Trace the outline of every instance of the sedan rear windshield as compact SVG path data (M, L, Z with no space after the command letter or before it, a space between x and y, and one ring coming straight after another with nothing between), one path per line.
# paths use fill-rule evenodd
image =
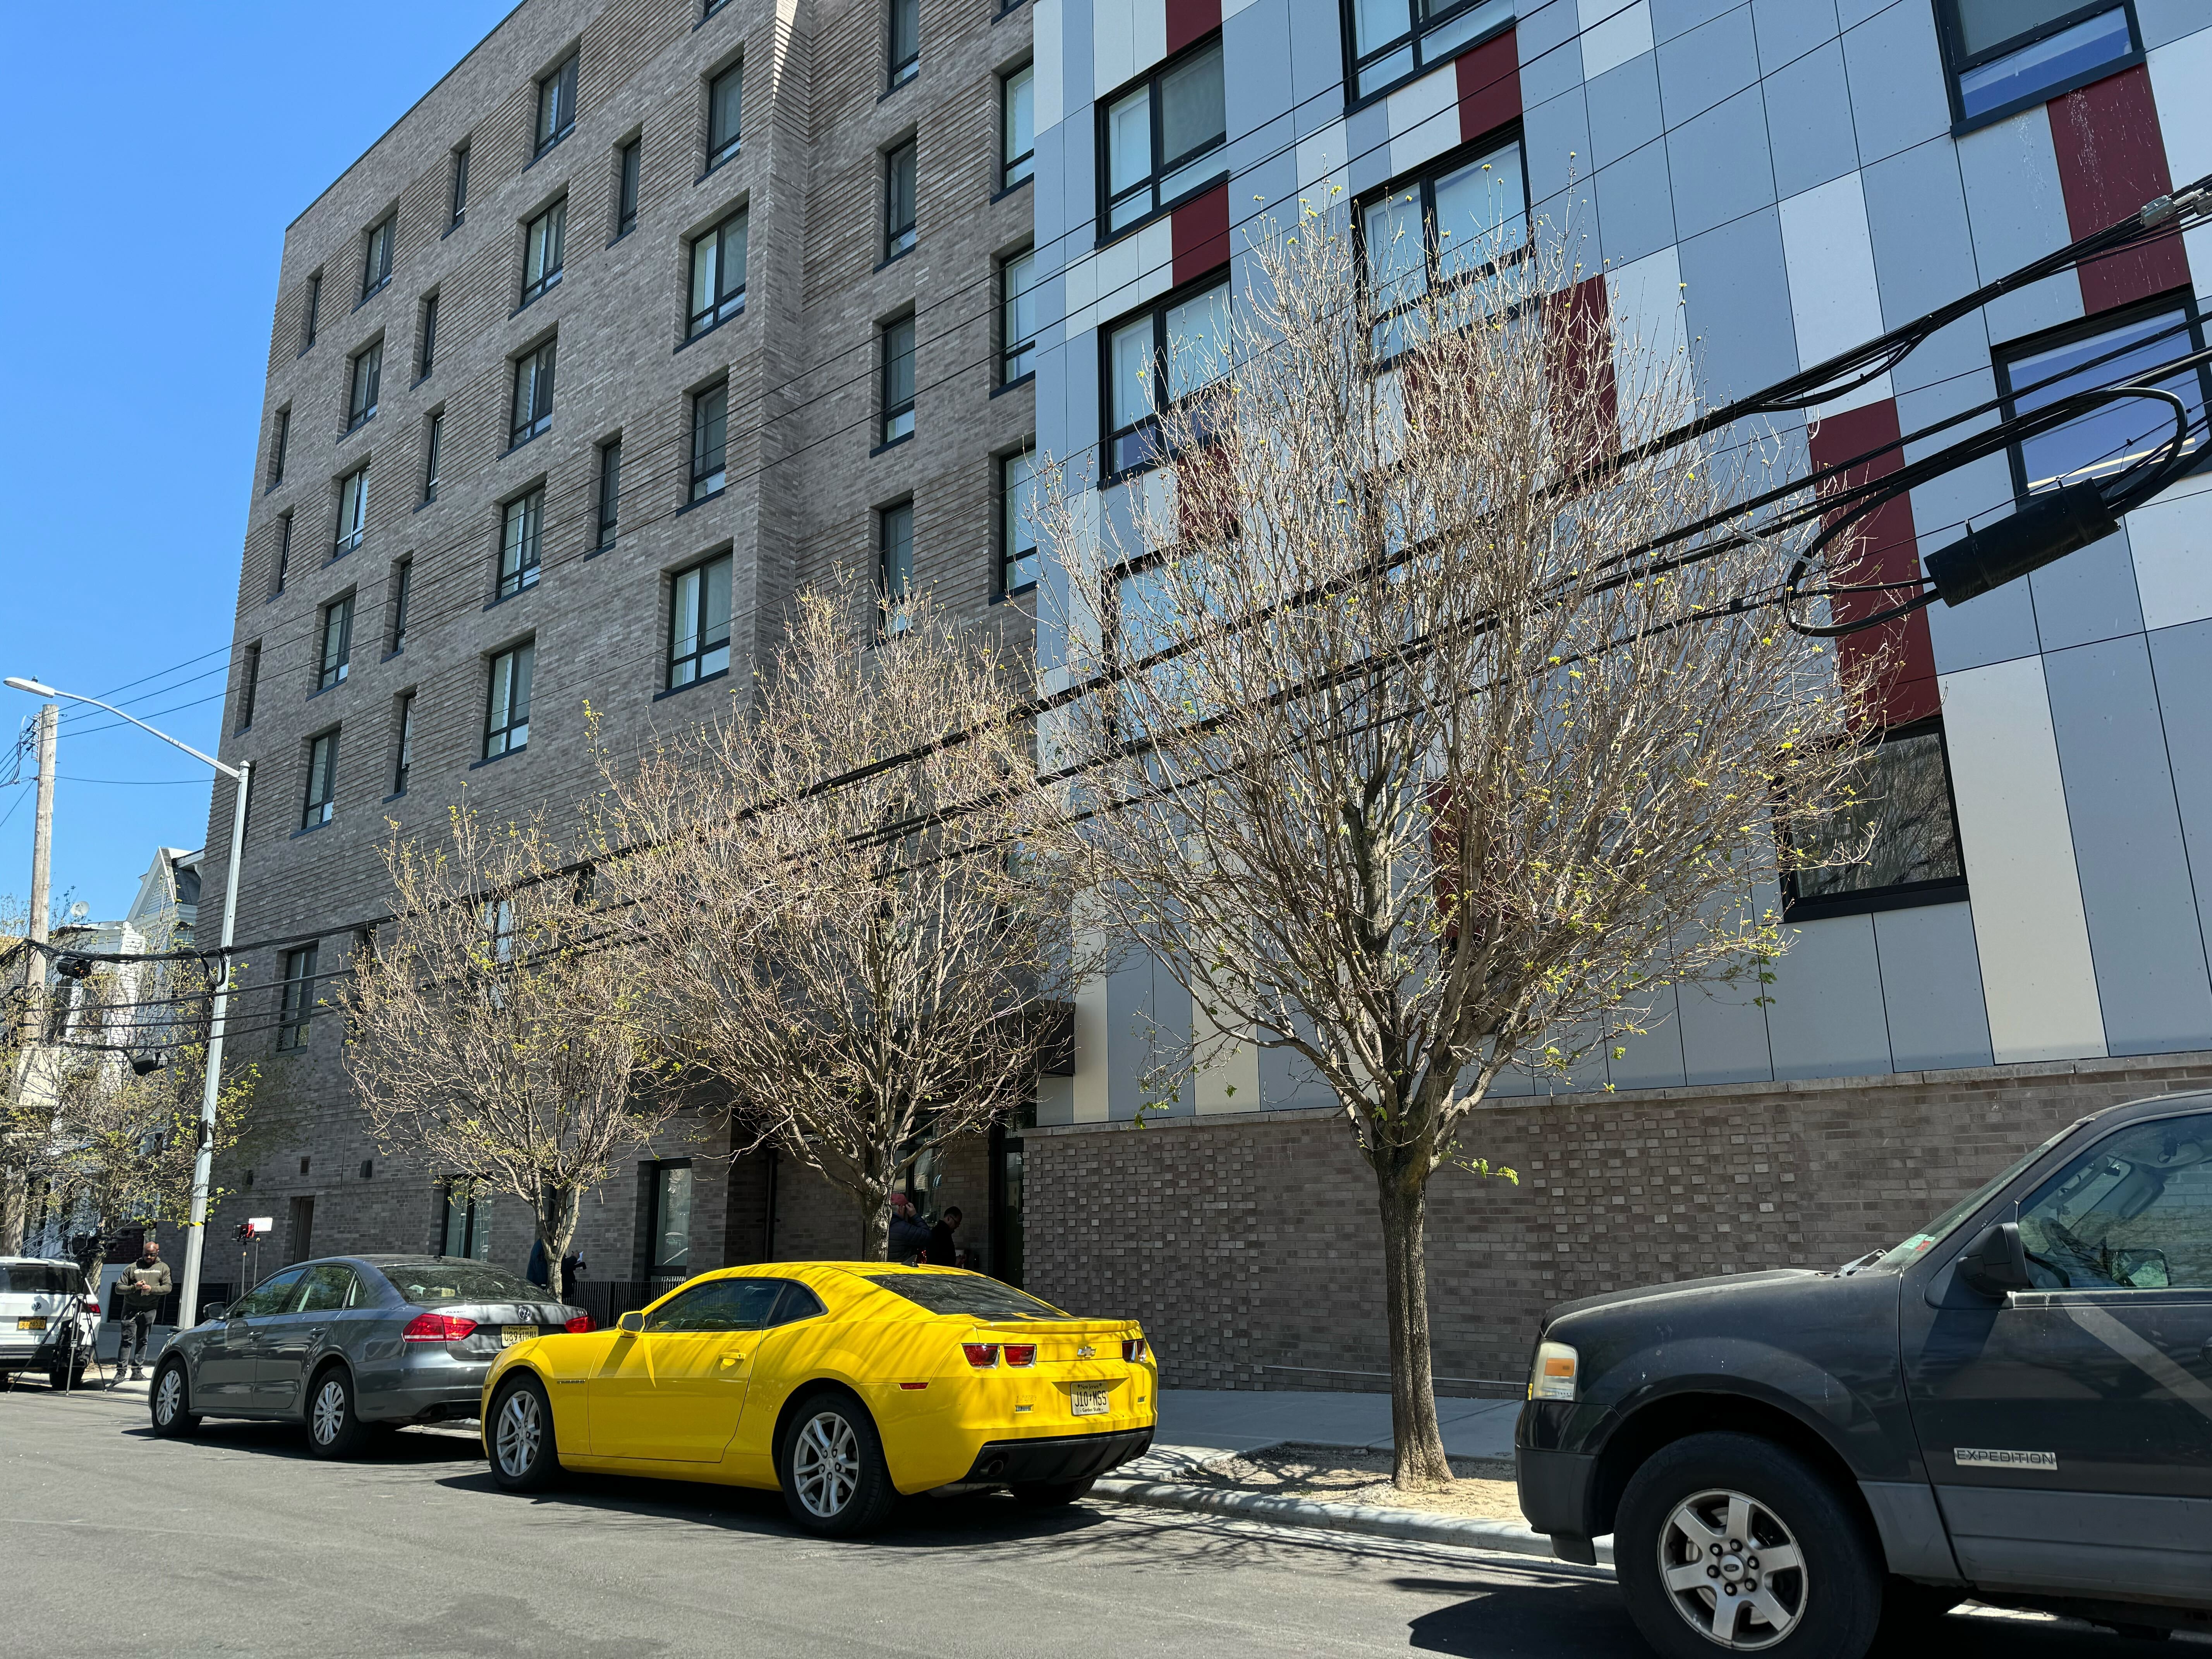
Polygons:
M419 1304L456 1302L541 1303L555 1300L549 1290L531 1284L502 1269L463 1259L421 1264L381 1265L379 1269L408 1302Z
M76 1267L59 1263L18 1262L0 1266L0 1293L28 1294L67 1294L82 1283Z
M916 1274L860 1275L873 1284L917 1304L933 1313L988 1319L1067 1319L1075 1317L1000 1281L978 1275Z

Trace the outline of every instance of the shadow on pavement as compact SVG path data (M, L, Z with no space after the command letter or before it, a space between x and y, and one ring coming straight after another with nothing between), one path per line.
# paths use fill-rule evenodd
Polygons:
M447 1465L483 1462L482 1448L472 1436L428 1432L414 1428L382 1429L372 1434L360 1453L350 1459L333 1460L343 1465ZM197 1433L177 1443L307 1462L318 1461L309 1450L304 1425L296 1423L210 1418L202 1420ZM142 1409L122 1431L131 1437L155 1438Z

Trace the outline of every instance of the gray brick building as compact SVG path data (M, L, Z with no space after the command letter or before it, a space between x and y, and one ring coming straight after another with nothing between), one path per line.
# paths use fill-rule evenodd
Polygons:
M727 708L799 587L842 564L926 585L963 612L1029 638L1030 599L1000 579L1003 465L1031 441L1032 393L1003 318L1004 265L1028 246L1027 9L975 0L525 0L288 228L270 341L262 450L244 550L222 757L255 766L237 928L246 950L237 1052L260 1062L271 1110L213 1225L208 1279L226 1279L228 1228L248 1214L276 1218L280 1261L312 1250L449 1245L520 1266L531 1237L514 1203L448 1213L437 1171L384 1161L348 1100L336 1017L313 1004L387 899L377 848L389 831L431 832L458 800L496 818L572 813L593 785L586 704L617 749ZM580 1243L599 1279L744 1258L769 1246L767 1169L699 1162L695 1179L641 1167L587 1208ZM786 1177L777 1198L779 1254L846 1254L853 1224L823 1190ZM981 1149L940 1191L981 1213ZM687 1182L690 1249L678 1264L655 1224L679 1219ZM228 786L211 806L218 837L228 835Z

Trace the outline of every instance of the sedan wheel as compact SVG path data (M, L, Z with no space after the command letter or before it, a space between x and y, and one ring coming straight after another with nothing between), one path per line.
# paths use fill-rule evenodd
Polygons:
M779 1459L779 1476L789 1512L802 1528L823 1535L848 1536L874 1529L886 1518L896 1497L872 1419L848 1395L824 1390L802 1401L785 1433Z
M155 1434L167 1437L180 1437L192 1434L198 1428L200 1418L189 1411L188 1383L183 1362L173 1358L159 1368L149 1397L149 1411Z
M313 1385L307 1420L310 1448L318 1455L332 1459L356 1455L367 1438L367 1429L357 1415L349 1374L341 1365L334 1364L322 1373Z
M558 1467L550 1406L543 1391L533 1377L526 1376L503 1385L493 1406L490 1433L492 1472L501 1487L518 1492L539 1490L550 1484Z

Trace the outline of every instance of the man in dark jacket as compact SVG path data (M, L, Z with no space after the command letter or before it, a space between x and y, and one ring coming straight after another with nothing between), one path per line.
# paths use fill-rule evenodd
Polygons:
M930 1266L956 1267L957 1252L954 1237L963 1219L963 1212L957 1206L949 1206L941 1212L939 1220L931 1231L923 1260Z
M916 1214L909 1194L898 1190L889 1196L891 1212L887 1243L887 1260L891 1262L912 1264L930 1245L931 1232Z
M120 1327L114 1383L118 1384L128 1376L132 1380L143 1380L154 1316L173 1286L170 1269L160 1258L158 1243L149 1238L143 1245L139 1258L124 1272L118 1281L117 1292Z

